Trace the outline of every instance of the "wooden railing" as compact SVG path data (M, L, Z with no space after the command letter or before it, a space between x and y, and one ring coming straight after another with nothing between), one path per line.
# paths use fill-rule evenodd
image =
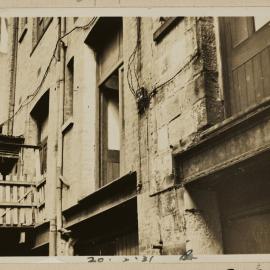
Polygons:
M35 221L35 213L34 192L35 186L34 182L26 177L23 179L15 177L7 176L5 181L0 174L0 226L30 226L34 225Z
M36 204L36 219L36 224L40 224L46 221L45 204L45 198L46 178L46 174L41 175L40 162L40 155L38 150L35 150L34 155L35 153L35 163L36 161L35 168L36 175L35 180L35 188L36 186L35 192L35 196L34 200Z
M40 181L36 183L36 189L34 195L35 195L34 200L36 204L36 224L40 224L46 221L45 206L45 191L46 179L46 175L43 175L41 180Z
M46 174L40 175L40 157L38 149L34 149L35 169L35 176L24 175L20 169L16 174L7 175L5 178L0 174L0 227L21 227L38 225L46 221L45 204L45 196ZM21 154L20 157L22 159Z

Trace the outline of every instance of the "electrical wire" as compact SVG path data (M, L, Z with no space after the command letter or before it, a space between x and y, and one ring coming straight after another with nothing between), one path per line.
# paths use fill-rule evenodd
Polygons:
M137 33L137 37L136 44L133 51L130 56L128 60L127 80L128 82L129 88L132 93L135 98L136 96L136 90L140 88L139 80L138 75L136 69L135 58L138 52L138 50L140 46L140 18L138 17L136 17ZM135 91L135 88L133 82L132 73L132 69L135 76L137 86ZM133 68L132 66L133 64Z
M199 55L199 51L197 49L191 56L189 60L185 63L185 65L181 68L170 78L164 82L153 88L153 89L149 94L149 98L151 98L155 95L156 95L158 89L159 89L166 85L170 82L183 71L187 67L192 63L198 59Z
M11 120L26 106L33 100L40 90L48 74L52 63L55 58L56 51L59 44L62 40L64 38L73 32L78 29L82 29L84 30L88 29L91 25L93 25L97 18L98 17L93 17L88 23L82 26L77 26L72 29L59 38L56 43L54 48L53 53L48 64L43 76L39 84L35 90L29 95L25 98L20 106L13 115L6 120L1 123L0 126L2 126L4 125Z

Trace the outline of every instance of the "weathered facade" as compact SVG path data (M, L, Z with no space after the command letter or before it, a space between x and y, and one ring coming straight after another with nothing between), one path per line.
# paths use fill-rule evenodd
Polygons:
M0 246L0 255L171 255L182 254L191 248L195 254L270 253L269 138L270 51L269 47L270 29L265 18L249 17L220 18L206 17L129 17L47 18L1 18L0 63L1 70L0 101L1 132L0 137L1 178L0 185L0 235L9 239L8 246Z

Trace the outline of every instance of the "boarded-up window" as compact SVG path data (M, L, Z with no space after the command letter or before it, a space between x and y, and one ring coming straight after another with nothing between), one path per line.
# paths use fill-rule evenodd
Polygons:
M265 20L260 22L252 17L226 17L220 18L221 34L221 40L223 59L224 79L225 91L226 107L227 117L242 111L251 106L261 103L264 99L270 95L270 27Z

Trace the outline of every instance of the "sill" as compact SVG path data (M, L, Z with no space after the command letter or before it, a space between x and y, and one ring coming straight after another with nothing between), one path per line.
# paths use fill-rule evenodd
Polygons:
M78 203L80 203L86 199L90 197L96 196L98 194L104 193L104 191L109 190L115 187L115 186L119 186L119 187L123 185L128 181L127 178L132 177L134 174L136 178L137 177L135 171L131 171L126 174L117 178L114 180L108 183L107 184L100 187L96 190L90 194L82 196L83 197L79 198ZM136 179L137 181L137 178Z
M244 110L238 113L227 118L221 122L214 125L203 132L202 131L201 137L204 138L210 137L211 135L216 133L219 130L224 130L224 132L228 129L230 129L237 126L242 123L247 122L248 122L248 120L252 119L259 115L263 114L270 106L270 97L266 97L261 103L250 106Z
M153 36L153 40L157 43L162 40L165 35L171 31L171 30L178 22L184 18L185 17L171 17L171 18L167 20L154 32Z
M21 43L23 40L28 30L27 26L25 26L19 38L18 42Z
M221 137L228 133L230 133L243 127L244 128L248 126L257 122L262 121L267 117L269 118L270 114L270 97L266 97L260 104L253 105L249 107L245 110L238 113L230 117L215 125L210 127L201 133L198 138L198 142L195 143L184 149L181 147L177 147L172 153L175 158L180 155L193 150L205 144L209 143L209 141L213 141L217 140Z
M72 128L74 124L73 118L71 116L69 119L65 121L66 122L62 125L61 129L63 135L65 133Z

